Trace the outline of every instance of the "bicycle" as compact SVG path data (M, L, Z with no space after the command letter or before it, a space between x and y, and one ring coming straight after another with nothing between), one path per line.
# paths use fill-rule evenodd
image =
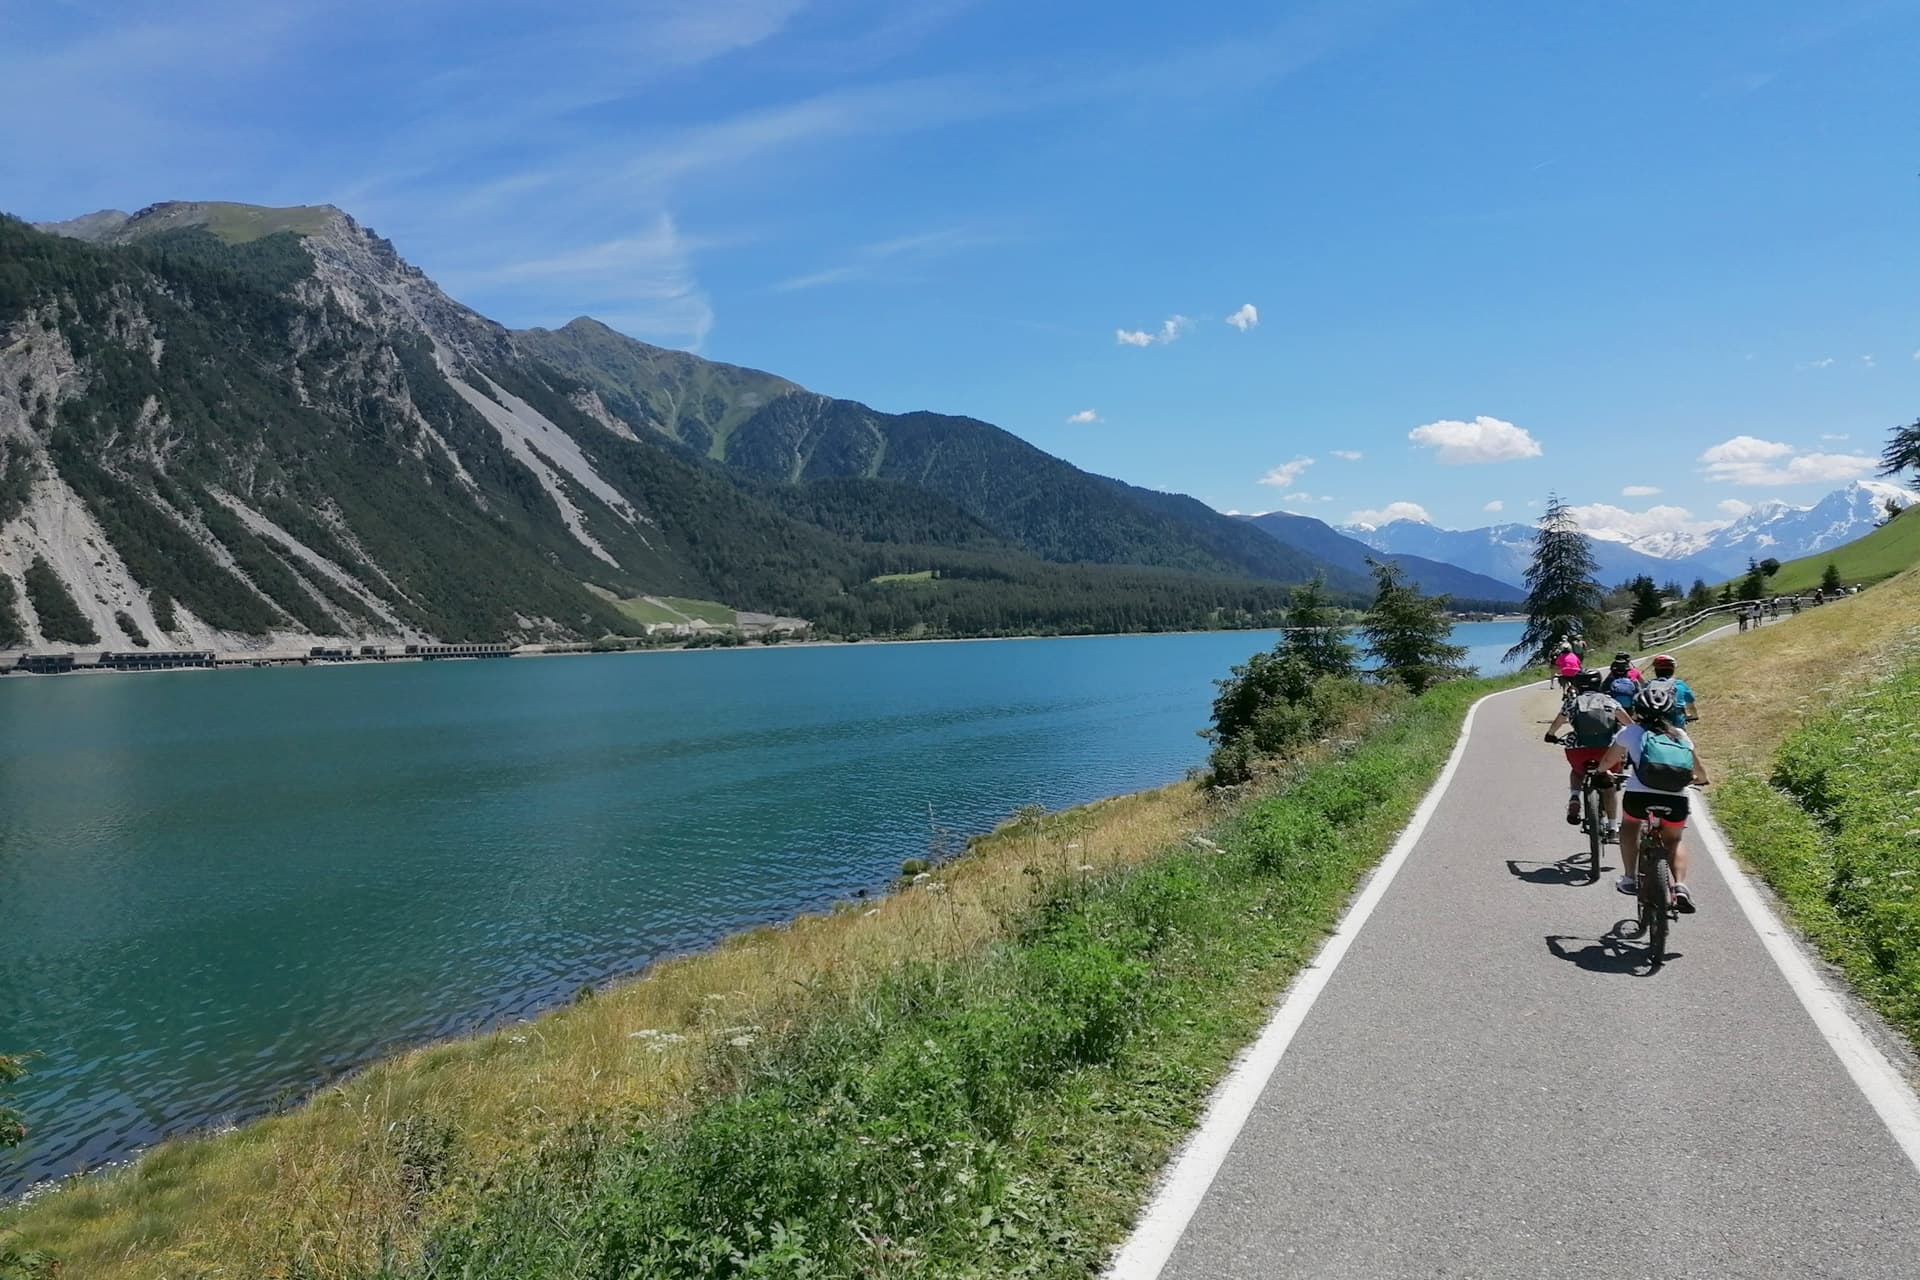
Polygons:
M1664 962L1671 921L1679 914L1671 859L1672 847L1666 838L1663 820L1674 812L1669 806L1649 805L1639 844L1638 865L1636 869L1638 915L1636 928L1630 936L1646 936L1650 967L1659 969ZM1650 839L1656 851L1650 852L1648 847Z
M1581 788L1581 831L1588 836L1589 850L1589 873L1591 881L1598 882L1601 877L1601 860L1606 837L1604 822L1604 809L1601 793L1606 788L1599 783L1597 761L1589 761L1585 767ZM1577 745L1570 735L1558 741L1563 749L1572 749Z

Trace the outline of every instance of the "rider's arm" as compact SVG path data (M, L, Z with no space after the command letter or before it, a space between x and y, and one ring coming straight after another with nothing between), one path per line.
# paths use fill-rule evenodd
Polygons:
M1567 723L1567 715L1564 707L1554 720L1545 734L1545 740L1558 743L1559 735Z
M1608 747L1598 766L1599 772L1606 773L1615 771L1621 763L1627 759L1627 748L1617 741Z
M1708 776L1701 756L1696 748L1694 752L1694 760L1692 781L1693 785L1699 786L1710 785L1711 780Z

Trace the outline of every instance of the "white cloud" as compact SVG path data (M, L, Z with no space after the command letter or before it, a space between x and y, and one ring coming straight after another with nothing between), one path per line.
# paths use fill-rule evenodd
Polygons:
M1540 456L1543 449L1526 430L1506 421L1482 415L1471 421L1441 420L1415 428L1408 436L1414 443L1436 448L1438 462L1445 464L1487 463L1516 460Z
M1331 455L1337 458L1347 461L1358 461L1362 459L1363 455L1360 451L1340 450L1332 450Z
M1362 510L1351 512L1348 517L1348 524L1377 526L1399 520L1408 520L1431 524L1431 517L1425 508L1415 502L1397 501L1377 510Z
M1820 440L1836 442L1846 441L1850 439L1850 433L1824 433L1820 436Z
M1830 367L1835 363L1835 358L1830 356L1817 359L1799 367L1803 368L1822 369Z
M1876 361L1874 355L1870 354L1863 354L1858 357L1862 365L1868 368L1876 367Z
M1259 321L1258 311L1254 304L1247 303L1225 318L1225 323L1234 327L1243 333L1258 325Z
M1791 445L1740 435L1707 449L1699 456L1704 476L1717 482L1748 486L1766 486L1841 482L1857 478L1877 469L1878 459L1863 455L1824 453L1798 453Z
M1644 497L1657 495L1662 492L1660 488L1644 485L1628 485L1621 490L1621 495L1625 497Z
M1165 319L1157 332L1121 329L1116 329L1116 341L1119 345L1139 347L1172 343L1192 328L1194 321L1183 315L1175 314Z
M1920 362L1920 349L1916 349L1911 357L1915 361Z
M1330 503L1337 500L1335 496L1331 495L1321 495L1319 500L1324 503Z
M1259 484L1283 488L1290 487L1315 461L1311 458L1303 457L1275 467L1259 480Z
M1072 414L1065 420L1070 424L1085 424L1098 423L1102 420L1096 410L1089 408Z
M1676 506L1656 506L1642 512L1635 512L1614 505L1602 503L1568 507L1569 513L1583 529L1613 531L1635 538L1657 533L1704 533L1719 527L1721 522L1696 520L1688 509Z
M1498 499L1487 502L1483 507L1483 511L1490 513L1497 513L1504 510L1504 502Z
M1731 519L1735 519L1746 514L1753 509L1751 504L1737 499L1725 499L1717 504L1717 510L1723 515Z

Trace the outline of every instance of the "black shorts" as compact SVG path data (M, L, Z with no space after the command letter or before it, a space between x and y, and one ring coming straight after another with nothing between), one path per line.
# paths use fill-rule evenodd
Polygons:
M1688 795L1633 790L1623 791L1622 804L1624 816L1633 821L1648 821L1650 806L1667 810L1660 820L1670 826L1683 826L1689 815L1689 799Z

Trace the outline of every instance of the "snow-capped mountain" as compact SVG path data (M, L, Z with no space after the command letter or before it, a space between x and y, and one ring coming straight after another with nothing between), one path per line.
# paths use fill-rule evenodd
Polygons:
M1800 508L1777 502L1762 504L1713 534L1710 554L1730 559L1729 573L1744 567L1747 557L1789 560L1827 550L1866 535L1884 519L1886 503L1891 500L1905 506L1920 502L1920 492L1880 481L1857 481L1829 494L1810 507Z
M1763 502L1729 523L1639 535L1603 527L1586 527L1604 583L1613 584L1644 573L1661 582L1699 577L1715 583L1745 570L1749 559L1772 557L1785 561L1820 552L1864 536L1884 518L1887 500L1920 504L1920 492L1880 481L1856 481L1804 508L1776 500ZM1355 524L1342 531L1380 551L1426 557L1518 585L1531 559L1535 528L1530 524L1504 524L1463 531L1444 530L1423 521L1398 520L1377 527Z

